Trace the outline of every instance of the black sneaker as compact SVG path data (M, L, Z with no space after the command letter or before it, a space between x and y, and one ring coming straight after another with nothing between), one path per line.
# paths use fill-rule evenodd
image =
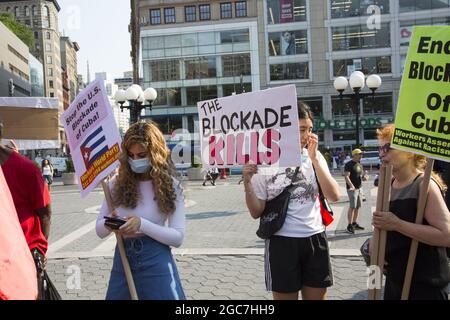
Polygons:
M352 225L353 229L356 230L363 230L366 229L358 224L359 223L354 222Z
M351 234L354 234L355 232L353 226L350 224L349 224L346 229L347 232Z

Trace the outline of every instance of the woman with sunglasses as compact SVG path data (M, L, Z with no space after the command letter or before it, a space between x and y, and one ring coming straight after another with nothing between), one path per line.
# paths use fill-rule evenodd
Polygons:
M400 300L410 248L411 239L419 241L417 254L409 297L410 300L448 300L446 288L450 281L450 272L445 247L450 247L450 214L447 208L442 195L446 188L440 177L433 173L424 214L423 225L415 224L418 197L422 186L424 168L427 160L424 156L398 150L391 149L390 142L394 132L394 125L389 125L377 131L378 139L380 143L380 157L383 165L393 165L393 177L390 197L389 212L373 212L373 223L374 227L387 231L386 256L386 280L384 296L384 300Z

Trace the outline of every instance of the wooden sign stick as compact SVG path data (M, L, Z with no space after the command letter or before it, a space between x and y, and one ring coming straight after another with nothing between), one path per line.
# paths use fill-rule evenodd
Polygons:
M371 266L375 265L376 267L378 264L378 259L380 236L380 231L378 228L374 228L371 244L372 248L370 248L371 253L370 258L370 262ZM381 211L383 203L384 191L386 171L386 167L381 165L379 176L379 181L377 195L376 211ZM368 295L368 300L375 300L375 289L369 286ZM374 287L381 285L379 283L376 283ZM378 279L375 280L378 282Z
M385 254L387 234L387 230L380 230L380 234L378 250L378 257L377 264L380 271L380 279L379 288L381 288L383 277L383 273L385 258ZM392 166L390 165L386 167L384 183L383 194L382 211L385 212L389 211L390 194L391 190L392 172ZM375 300L381 300L381 289L375 289Z
M424 212L428 195L429 184L434 163L434 159L428 158L421 189L419 196L418 203L416 218L416 224L422 224L423 220ZM414 268L415 262L418 246L418 240L412 240L409 255L401 298L401 300L408 300Z
M115 233L121 259L122 265L123 265L131 297L131 300L138 300L138 298L133 278L129 264L126 255L125 248L123 243L123 239L121 235L117 233ZM108 207L109 212L112 212L114 210L112 198L110 190L107 182L103 179L102 185Z

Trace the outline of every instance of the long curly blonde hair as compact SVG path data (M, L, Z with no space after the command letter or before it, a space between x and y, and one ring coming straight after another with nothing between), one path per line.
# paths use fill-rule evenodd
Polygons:
M148 122L139 122L134 124L127 130L122 143L122 150L119 158L120 164L119 173L113 189L113 199L115 207L122 206L128 208L136 208L139 198L139 190L138 185L140 180L152 180L155 195L155 199L161 212L165 214L172 214L175 210L176 194L173 183L173 177L175 173L174 167L170 159L170 151L166 145L165 140L162 133L154 122L150 121ZM135 144L140 144L148 151L148 155L151 165L151 169L142 174L137 174L132 171L128 162L128 149Z

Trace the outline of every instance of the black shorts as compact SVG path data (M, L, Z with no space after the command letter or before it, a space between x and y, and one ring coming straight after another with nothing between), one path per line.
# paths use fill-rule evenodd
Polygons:
M330 287L333 283L333 278L327 238L325 231L306 238L295 238L280 236L273 236L265 242L265 279L267 291L286 293L298 292L304 286L316 288L323 288Z

